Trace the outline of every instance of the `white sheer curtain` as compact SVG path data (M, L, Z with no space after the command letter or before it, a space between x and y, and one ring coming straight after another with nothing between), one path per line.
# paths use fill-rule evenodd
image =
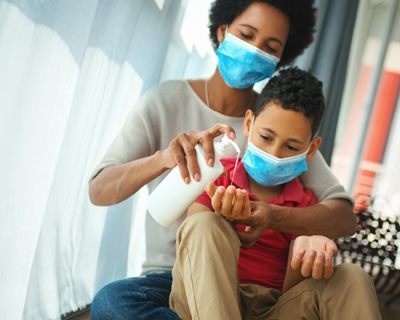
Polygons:
M0 319L59 319L61 315L91 303L94 293L107 282L139 273L143 250L141 227L143 220L143 198L139 195L113 207L95 207L89 203L87 187L90 174L121 126L128 112L140 95L162 79L199 77L211 74L215 66L215 58L208 41L206 28L209 1L187 0L55 0L51 1L11 0L0 0L0 192L1 196L0 209Z

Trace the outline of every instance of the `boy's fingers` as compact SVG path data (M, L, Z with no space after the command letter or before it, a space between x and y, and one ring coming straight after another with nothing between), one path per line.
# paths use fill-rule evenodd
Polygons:
M211 198L212 200L212 206L216 212L221 213L222 207L222 202L225 192L225 188L221 186L216 189L216 190L213 197Z
M324 253L320 251L319 250L316 254L313 265L312 270L312 277L315 279L321 279L324 273L325 257Z
M304 260L302 264L301 270L301 274L305 277L310 277L310 276L312 272L312 268L316 253L314 250L311 250L305 254L305 256Z
M332 256L330 255L326 255L324 261L324 273L323 275L325 279L328 279L332 277L333 273L334 269L333 271Z
M298 269L301 265L305 252L304 248L303 250L302 248L300 251L295 253L292 258L291 265L292 269Z
M326 246L326 250L331 257L336 256L338 254L338 250L337 246L333 241L329 241Z
M237 189L236 192L232 207L231 217L234 219L237 219L241 217L243 201L243 197L242 193L244 193L239 189Z
M211 197L213 197L215 193L217 188L213 182L210 182L206 185L205 190L206 192L211 199L213 198Z
M240 219L247 219L251 214L251 210L249 198L247 191L243 190L242 191L242 197L243 201L242 206L242 213Z
M224 215L225 216L230 216L232 212L232 206L233 202L236 192L236 188L232 186L229 186L226 190L226 191L222 200L222 205L220 213Z

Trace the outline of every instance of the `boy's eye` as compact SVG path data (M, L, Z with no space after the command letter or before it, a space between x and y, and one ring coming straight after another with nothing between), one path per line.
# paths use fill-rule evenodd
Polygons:
M295 147L291 145L288 145L287 148L292 151L298 151L298 148Z

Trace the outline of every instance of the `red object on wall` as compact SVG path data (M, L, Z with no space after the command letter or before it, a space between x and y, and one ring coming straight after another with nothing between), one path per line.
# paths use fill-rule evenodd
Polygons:
M370 196L376 174L376 170L371 169L376 165L381 164L390 130L390 128L397 101L400 84L400 74L384 70L382 75L367 134L366 139L364 144L362 160L354 190L355 190L355 195L361 194Z

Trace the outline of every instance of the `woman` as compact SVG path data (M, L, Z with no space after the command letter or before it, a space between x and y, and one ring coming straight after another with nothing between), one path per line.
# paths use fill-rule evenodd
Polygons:
M170 81L160 84L146 93L136 104L121 131L94 172L89 189L91 201L97 205L111 205L125 200L147 184L150 192L158 185L170 168L178 165L183 179L188 182L192 179L198 180L201 174L197 164L194 149L195 143L202 143L210 166L213 162L213 138L224 132L235 139L234 131L240 132L246 110L253 107L257 96L252 87L255 82L271 76L277 62L278 67L289 65L312 41L315 22L315 11L312 0L236 0L215 0L210 11L210 37L218 54L218 66L211 78L188 81ZM172 279L171 272L175 259L175 235L183 217L170 228L162 228L147 214L146 223L146 260L143 266L143 277L126 279L109 284L99 291L93 301L91 315L92 319L118 319L122 318L143 319L179 319L175 313L167 307ZM254 213L245 223L251 227L250 231L238 234L244 248L250 247L268 227L279 231L305 235L320 234L333 238L351 234L355 231L355 218L352 212L351 200L318 153L310 163L307 175L302 177L305 187L313 190L320 203L310 207L291 209L259 203L252 203ZM245 151L245 139L240 136L236 141L241 149Z

